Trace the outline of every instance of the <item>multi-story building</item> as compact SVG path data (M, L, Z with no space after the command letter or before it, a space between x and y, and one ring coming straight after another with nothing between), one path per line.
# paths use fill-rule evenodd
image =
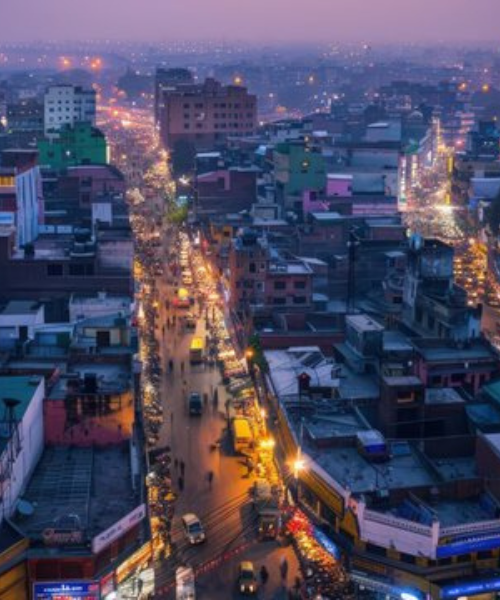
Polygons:
M256 96L249 94L246 88L234 85L224 86L219 82L209 78L202 84L181 83L171 87L160 88L159 110L158 119L161 139L165 147L175 150L176 144L182 141L188 143L198 150L209 150L222 143L231 135L241 136L254 133L257 119L257 103Z
M44 209L41 174L36 158L36 150L4 150L1 155L1 163L4 165L0 183L0 212L3 224L11 224L15 226L16 232L16 245L20 247L32 242L36 239L44 219ZM8 194L9 186L12 194ZM7 191L6 196L1 192Z
M87 122L79 122L72 125L68 124L61 125L58 130L58 137L49 136L38 143L40 165L60 172L68 167L84 164L107 164L109 160L109 149L105 135L101 131Z
M50 87L45 91L44 102L44 132L47 137L57 137L61 128L65 125L73 125L79 122L88 122L95 125L96 109L96 92L92 89L84 89L80 86L68 85L55 85Z
M193 74L188 69L180 68L171 68L167 69L158 67L155 73L154 89L155 101L155 123L159 124L161 112L164 107L163 100L163 92L173 88L177 85L182 84L194 84L194 79Z

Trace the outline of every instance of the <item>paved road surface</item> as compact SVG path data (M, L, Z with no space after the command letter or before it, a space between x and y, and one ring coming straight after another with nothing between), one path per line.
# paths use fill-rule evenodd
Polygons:
M160 445L169 444L172 449L172 457L185 463L184 489L177 500L172 532L175 548L173 557L164 563L158 571L156 588L160 590L172 583L175 568L184 563L196 567L214 561L197 580L197 598L211 600L239 597L235 588L237 566L242 559L253 561L257 570L264 563L271 574L265 589L260 590L258 598L275 599L287 598L287 592L279 577L279 563L282 556L286 556L289 564L289 582L292 583L297 572L297 561L291 549L280 548L276 542L259 543L256 539L255 515L250 504L248 490L252 480L245 477L246 469L241 458L233 455L231 441L226 429L226 421L224 412L225 392L218 369L199 365L190 367L188 356L190 341L195 333L183 331L178 322L183 310L177 310L177 325L175 329L165 329L165 335L160 334L168 316L164 301L172 294L172 289L163 280L160 286L161 317L158 328L163 366L172 356L175 371L170 374L166 368L162 389L165 411L165 422L159 441ZM179 518L187 512L195 512L201 519L207 532L207 543L192 548L184 538ZM219 409L208 402L201 417L189 417L187 410L187 394L192 391L212 397L217 386L219 394ZM205 319L198 318L196 335L205 336ZM210 446L216 439L222 439L221 451L211 451ZM174 486L178 491L178 478L181 470L172 468ZM208 471L213 471L214 479L211 490L207 478ZM171 591L158 597L173 598L175 594ZM180 369L181 360L184 364L184 375Z

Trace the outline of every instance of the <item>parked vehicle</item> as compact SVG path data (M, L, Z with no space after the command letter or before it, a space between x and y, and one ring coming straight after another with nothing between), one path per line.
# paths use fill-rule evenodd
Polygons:
M231 428L233 439L233 445L236 453L243 453L251 448L253 444L253 435L249 420L242 417L235 417L232 421Z
M279 506L279 496L269 483L264 480L259 480L254 483L252 492L253 498L253 504L258 516L258 536L260 541L275 539L281 526L281 512Z

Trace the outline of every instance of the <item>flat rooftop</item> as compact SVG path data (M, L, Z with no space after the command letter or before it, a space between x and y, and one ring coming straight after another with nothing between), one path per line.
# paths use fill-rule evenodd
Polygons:
M425 391L425 403L429 405L448 404L462 404L466 402L454 388L427 388Z
M404 450L393 454L391 459L383 463L373 463L366 460L355 447L323 448L318 449L307 443L304 449L305 453L309 456L335 480L343 486L348 486L355 493L369 493L378 490L403 489L411 487L425 487L434 485L438 483L438 479L422 461L418 455L409 444L405 445ZM400 442L397 446L403 448Z
M33 475L23 498L34 507L33 515L15 515L13 522L25 535L35 539L40 539L44 529L54 527L64 529L70 521L76 522L83 533L84 543L88 543L96 535L104 531L138 506L140 500L133 495L130 468L130 446L126 443L121 446L101 448L87 448L54 446L46 447Z
M97 379L97 393L120 393L128 390L131 386L131 372L128 366L113 363L111 364L105 363L101 364L97 363L92 363L86 364L82 363L68 367L68 375L60 377L59 379L47 394L47 398L51 400L65 400L71 389L71 383L77 380L83 381L86 374L95 374ZM78 376L77 378L68 376L70 374Z
M478 340L470 342L468 346L460 346L434 339L430 340L422 339L414 339L412 342L416 350L425 360L437 362L441 361L446 362L452 361L457 362L465 362L473 360L498 360L498 354L486 343Z
M0 314L6 316L18 315L35 314L40 310L41 303L35 301L25 300L12 300L7 303L3 309L0 309Z
M269 366L269 372L268 376L278 397L298 395L298 376L305 372L310 378L310 386L315 387L334 387L338 385L338 379L332 371L334 365L331 360L326 358L317 346L306 346L302 347L292 347L285 350L271 350L265 351L265 356Z

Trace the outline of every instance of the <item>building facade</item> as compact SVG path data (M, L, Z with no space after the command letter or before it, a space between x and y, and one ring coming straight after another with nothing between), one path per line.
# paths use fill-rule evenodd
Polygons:
M96 109L96 94L95 90L86 90L79 86L69 85L55 85L48 88L45 93L44 100L44 132L47 137L57 137L62 127L66 125L73 125L79 122L88 122L95 125Z

